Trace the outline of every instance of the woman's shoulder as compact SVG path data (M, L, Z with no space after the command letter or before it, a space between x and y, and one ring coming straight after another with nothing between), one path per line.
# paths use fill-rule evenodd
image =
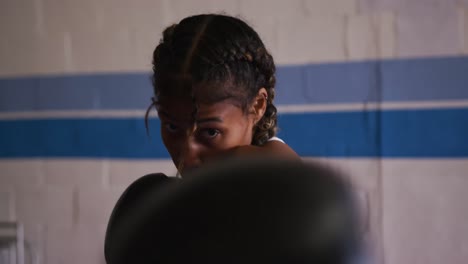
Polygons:
M272 136L269 140L268 138L268 141L277 141L282 143L286 143L280 138L275 136L273 138Z
M300 158L298 154L290 147L281 138L274 136L269 139L260 149L262 149L267 152L266 153L280 156L289 158L298 159Z

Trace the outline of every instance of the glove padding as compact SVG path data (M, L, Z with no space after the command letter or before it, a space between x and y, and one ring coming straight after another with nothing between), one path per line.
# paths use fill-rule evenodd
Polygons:
M147 203L147 199L157 199L158 193L170 184L174 184L179 180L173 177L169 177L162 173L154 173L143 176L134 182L126 189L117 202L113 210L107 226L104 249L105 257L107 263L117 263L120 261L114 258L119 256L121 250L125 250L128 246L129 242L127 238L133 232L133 228L128 225L141 215L141 210L148 210L151 208L144 208L145 203Z
M120 231L125 234L126 245L113 252L106 250L107 264L137 263L175 263L306 263L335 264L351 263L359 250L358 229L351 192L339 174L329 168L297 162L278 160L253 159L224 162L196 171L177 184L157 185L143 197Z

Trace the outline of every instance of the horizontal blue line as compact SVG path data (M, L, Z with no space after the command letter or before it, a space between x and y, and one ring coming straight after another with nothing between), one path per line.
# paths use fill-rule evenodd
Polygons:
M468 107L459 109L409 110L368 111L324 113L290 114L279 115L280 129L279 136L302 156L347 157L468 157ZM0 157L6 158L19 157L55 157L126 158L168 158L169 156L160 139L159 120L153 119L150 123L151 138L147 138L143 118L124 118L120 119L55 119L33 120L0 120Z
M295 66L278 66L276 93L276 104L349 103L376 102L428 101L468 99L468 57L445 57L441 58L407 59L372 61L318 64ZM61 76L10 78L0 79L0 112L22 111L63 110L129 110L144 109L149 105L152 89L149 73L122 73L120 74L97 74Z

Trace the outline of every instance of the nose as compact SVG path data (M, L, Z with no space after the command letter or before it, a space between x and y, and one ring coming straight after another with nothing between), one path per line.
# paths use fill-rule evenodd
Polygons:
M202 162L201 155L201 146L191 137L180 143L182 143L180 155L179 160L178 168L181 172L185 171L188 171L196 168L200 166Z

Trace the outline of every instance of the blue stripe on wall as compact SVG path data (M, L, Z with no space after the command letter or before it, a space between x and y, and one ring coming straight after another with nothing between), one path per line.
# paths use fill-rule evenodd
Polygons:
M449 57L439 58L408 59L325 64L294 66L279 66L278 71L277 94L276 104L344 103L351 103L384 101L421 101L461 99L468 99L468 57ZM0 79L0 111L71 110L112 110L144 109L149 105L152 92L150 75L145 73L127 73L125 74L106 74L45 77L15 78Z
M35 77L12 79L0 79L0 111L23 111L46 110L98 110L117 109L122 110L146 108L150 104L150 100L152 93L150 78L150 74L134 73L128 73L126 74L88 75L46 77Z
M152 135L147 137L143 119L46 119L44 120L24 120L0 121L0 157L85 157L138 158L160 158L169 157L160 140L159 128L156 121L151 122L150 131Z
M379 111L291 114L280 115L279 121L281 128L279 135L283 139L302 156L359 157L468 157L468 108L456 109ZM168 158L168 155L160 140L158 120L152 120L150 129L151 141L146 135L143 119L65 119L0 121L0 157L98 157L121 158Z

